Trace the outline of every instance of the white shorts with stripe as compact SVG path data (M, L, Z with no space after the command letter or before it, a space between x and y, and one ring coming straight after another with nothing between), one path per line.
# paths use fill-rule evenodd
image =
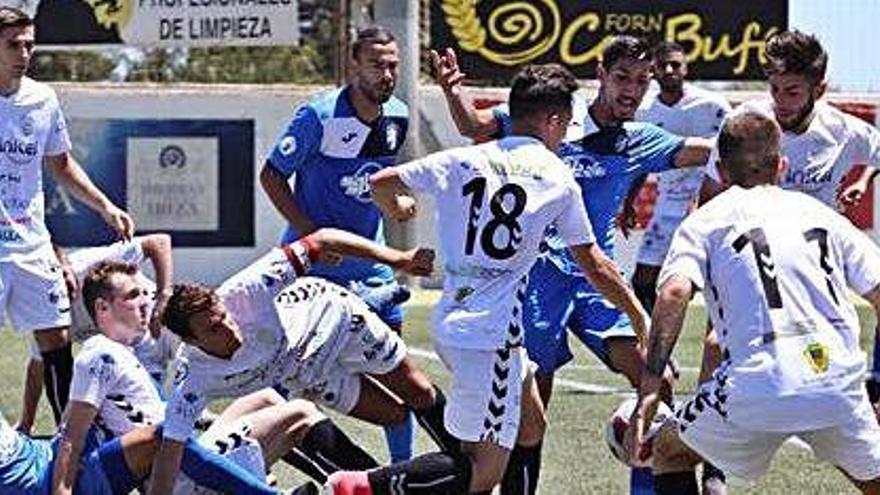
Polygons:
M513 449L518 435L521 412L522 385L532 371L533 367L523 346L494 350L465 349L436 344L436 351L452 375L452 382L445 413L445 427L454 437L467 442L490 442L507 449Z
M679 407L676 412L676 420L681 440L706 460L710 461L723 471L748 480L755 480L766 474L774 454L785 441L792 437L797 437L809 445L818 460L827 462L842 469L854 479L865 481L880 477L880 428L866 393L862 392L861 401L855 401L851 413L830 427L803 431L780 432L750 429L748 424L740 424L729 420L723 401L719 402L718 384L713 380L700 387L696 396ZM797 424L798 407L792 407L792 424Z

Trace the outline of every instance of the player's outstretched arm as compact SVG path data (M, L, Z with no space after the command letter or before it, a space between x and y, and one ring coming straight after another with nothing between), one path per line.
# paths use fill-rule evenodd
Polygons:
M78 401L70 401L67 411L67 419L61 430L60 444L57 451L52 483L52 493L58 495L69 494L73 492L86 436L97 414L97 409L90 404Z
M706 165L714 145L714 141L709 139L697 137L687 137L681 149L676 153L674 161L674 166L678 168L685 168L702 166Z
M594 244L570 246L571 252L587 278L606 299L626 313L632 322L633 328L640 342L644 344L647 333L644 310L634 293L629 287L613 261L606 256L594 242Z
M435 81L442 89L452 117L461 135L472 138L492 136L498 133L499 127L490 109L476 109L471 101L463 96L462 83L465 77L458 64L456 55L453 49L448 48L441 53L431 49L429 56Z
M161 317L172 293L173 273L172 242L171 238L168 234L158 233L139 237L144 256L150 260L153 266L156 278L156 299L152 314L150 318L149 329L154 337L158 337L161 327Z
M638 403L631 417L624 444L630 458L636 460L644 442L644 435L652 420L661 399L660 394L663 381L663 376L680 333L685 317L687 306L693 294L693 288L690 280L682 276L674 275L663 283L659 291L652 315L648 345L646 370L641 375L638 393Z
M181 442L167 438L163 438L160 447L153 464L152 476L150 482L150 486L149 495L162 495L172 493L175 479L179 471L185 445Z
M433 271L434 250L421 248L404 251L381 245L355 234L338 229L328 228L322 228L309 235L302 241L309 246L311 253L312 245L317 249L319 258L329 252L336 255L361 257L375 260L412 275L419 276L429 276Z
M59 184L68 190L78 199L100 214L103 219L125 240L131 240L135 229L133 220L129 215L110 201L93 183L79 165L68 152L62 154L45 157L45 163L55 179Z
M303 211L299 208L294 199L293 192L290 186L288 178L283 175L274 167L267 162L264 166L260 173L260 183L272 203L287 222L294 226L301 235L305 235L310 233L315 230L315 226Z

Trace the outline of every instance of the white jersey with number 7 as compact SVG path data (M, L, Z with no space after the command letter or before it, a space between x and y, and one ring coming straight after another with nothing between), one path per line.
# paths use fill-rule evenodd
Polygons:
M435 313L434 339L447 346L471 349L495 349L522 344L521 317L528 272L539 254L539 247L546 228L554 224L569 245L586 245L596 241L572 171L540 141L531 137L513 136L488 143L441 152L399 167L400 178L412 190L429 194L435 198L436 231L444 264L444 293Z
M843 217L812 197L773 186L759 186L745 189L735 185L685 219L674 238L659 279L661 285L674 274L685 277L702 290L726 359L719 369L724 375L728 418L756 429L778 430L822 428L833 424L862 397L865 357L859 346L860 329L857 312L847 293L848 287L864 295L880 284L880 252L874 244ZM788 397L783 408L773 399ZM804 408L792 407L792 401L802 401Z

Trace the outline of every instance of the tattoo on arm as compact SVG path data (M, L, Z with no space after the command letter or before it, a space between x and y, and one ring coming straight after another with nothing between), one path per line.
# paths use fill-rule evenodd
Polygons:
M661 297L656 304L652 317L652 327L649 339L647 361L647 368L648 372L658 377L663 375L675 345L680 334L686 312L688 298L667 298Z

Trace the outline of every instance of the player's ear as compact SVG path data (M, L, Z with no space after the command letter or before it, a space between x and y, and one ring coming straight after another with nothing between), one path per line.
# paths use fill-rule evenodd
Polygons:
M820 99L825 94L827 90L828 84L826 80L822 80L813 87L813 96L815 100Z
M718 159L716 163L716 167L722 187L726 188L732 184L729 177L728 172L727 165L722 159Z
M788 161L787 157L780 155L778 160L776 174L776 179L775 184L781 183L782 179L786 172L788 168Z

